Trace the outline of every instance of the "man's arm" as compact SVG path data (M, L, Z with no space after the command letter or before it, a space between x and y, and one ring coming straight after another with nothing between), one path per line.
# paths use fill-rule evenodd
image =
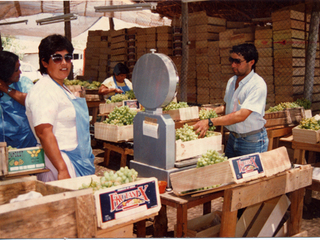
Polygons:
M252 113L252 111L247 109L239 109L241 110L226 115L215 118L211 118L211 120L214 126L226 126L245 121L248 116ZM192 127L196 130L197 135L199 132L199 137L204 137L206 132L209 128L207 119L199 121Z

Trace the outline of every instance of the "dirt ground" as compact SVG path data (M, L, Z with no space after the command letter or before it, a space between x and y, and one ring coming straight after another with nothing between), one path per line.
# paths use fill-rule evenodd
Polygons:
M309 204L304 203L303 215L302 222L302 231L307 231L307 237L320 237L320 192L313 191L311 201ZM95 156L96 175L101 175L105 171L115 171L119 170L120 166L120 154L111 152L109 167L104 165L104 150L101 142L97 142L93 148L93 152ZM167 206L168 228L168 233L166 237L174 237L174 226L176 223L176 209ZM202 206L198 206L188 210L188 219L192 219L198 217L202 215ZM153 237L153 223L154 219L150 217L147 221L146 237L151 238ZM221 211L223 198L219 198L212 201L211 205L212 207L212 211ZM131 156L129 156L127 162L128 167L129 165Z

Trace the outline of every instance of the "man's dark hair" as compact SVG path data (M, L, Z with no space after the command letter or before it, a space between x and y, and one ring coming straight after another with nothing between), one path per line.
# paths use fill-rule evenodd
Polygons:
M74 49L71 42L65 37L61 35L55 34L46 37L46 38L42 39L38 49L39 49L39 62L40 70L41 74L46 73L47 73L47 69L43 66L42 61L41 63L42 60L48 63L50 59L51 55L58 51L68 50L68 53L73 54Z
M128 74L129 72L129 68L125 65L123 63L120 63L116 64L116 65L113 70L113 74L117 76L120 74Z
M252 69L255 69L256 64L258 61L258 53L256 48L253 44L245 43L244 44L236 45L238 46L233 46L231 50L230 49L230 53L235 53L239 55L242 55L246 61L247 62L252 61L250 60L255 60L255 62L252 67Z
M16 63L19 59L19 57L15 54L11 52L5 51L0 51L0 79L7 83L14 72Z

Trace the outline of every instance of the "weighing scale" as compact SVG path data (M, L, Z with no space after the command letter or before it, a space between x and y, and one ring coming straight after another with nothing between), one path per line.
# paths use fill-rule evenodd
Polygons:
M166 54L152 52L144 55L137 61L134 68L132 77L133 89L136 97L139 102L145 109L145 111L139 111L134 119L134 160L130 160L130 167L135 169L141 177L156 177L158 180L167 181L169 187L171 186L169 177L170 173L183 170L187 168L175 168L176 151L175 146L175 124L169 114L162 114L162 108L170 103L176 95L176 89L178 84L179 78L176 68L172 60Z

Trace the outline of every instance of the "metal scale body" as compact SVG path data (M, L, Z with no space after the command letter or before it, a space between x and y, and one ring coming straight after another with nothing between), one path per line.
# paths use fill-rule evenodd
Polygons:
M162 114L162 108L171 102L175 96L177 86L179 79L175 65L169 57L164 54L158 53L150 53L142 56L135 65L132 77L133 87L135 95L140 104L145 108L145 111L138 112L134 119L134 160L130 160L130 167L135 169L141 177L156 177L160 180L167 181L170 188L169 174L173 172L183 170L174 167L176 157L175 142L175 124L169 114Z

